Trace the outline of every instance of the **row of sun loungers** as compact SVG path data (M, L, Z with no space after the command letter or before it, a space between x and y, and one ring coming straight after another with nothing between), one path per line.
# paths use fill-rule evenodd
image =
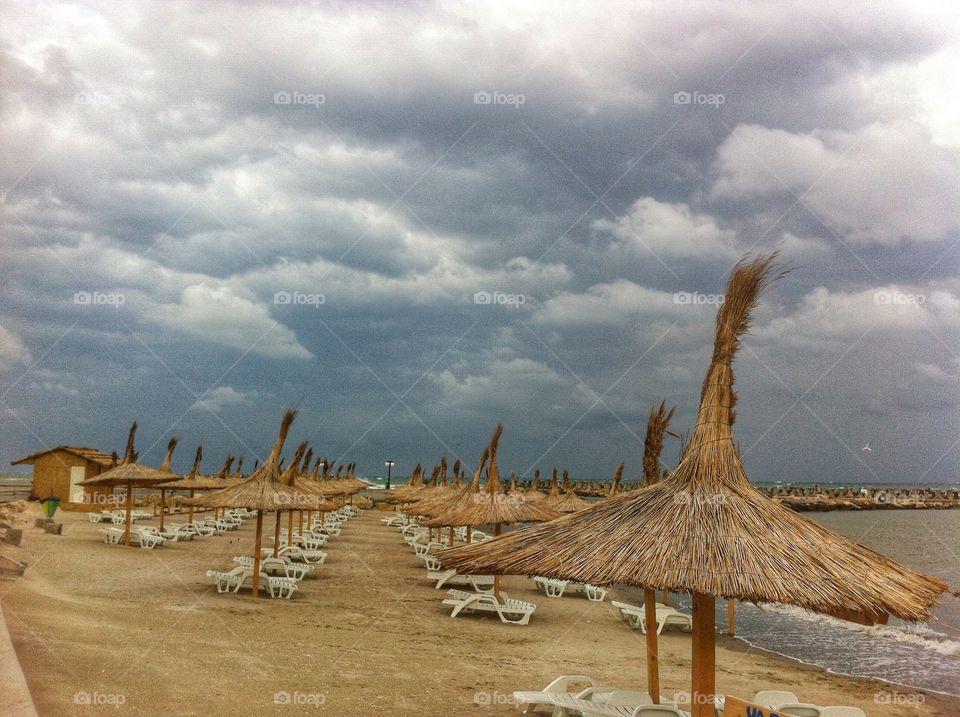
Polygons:
M513 693L513 701L524 713L544 707L548 708L553 717L562 717L569 714L598 715L610 717L689 717L689 713L679 708L675 702L661 695L659 704L654 706L648 692L600 686L596 681L586 675L561 675L540 691L518 691ZM800 702L794 693L780 690L759 691L751 701L755 704L775 709L779 715L794 717L867 717L865 712L859 708L847 706L818 706ZM717 717L722 717L724 704L721 696L715 705ZM570 689L574 685L586 686L576 690Z
M604 588L588 584L537 576L532 579L539 589L548 597L559 598L566 594L584 594L589 601L602 602L605 598L607 592Z
M316 516L309 527L291 531L281 530L276 558L271 547L262 549L258 583L272 598L289 599L298 591L303 580L316 572L317 568L325 562L328 553L321 550L331 536L339 535L340 526L347 520L361 511L351 505L327 514L323 520ZM243 555L232 558L237 567L224 571L209 570L206 575L213 579L219 593L239 593L242 588L252 588L254 561L253 556Z

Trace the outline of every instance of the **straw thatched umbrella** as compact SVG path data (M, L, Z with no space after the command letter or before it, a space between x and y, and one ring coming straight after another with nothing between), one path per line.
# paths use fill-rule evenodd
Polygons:
M455 548L439 554L444 566L466 573L537 574L603 585L621 584L693 594L692 717L713 717L715 686L715 597L753 602L795 605L819 613L870 624L882 622L891 614L907 621L927 620L940 595L949 588L944 582L909 569L779 504L751 486L734 447L732 427L735 418L732 362L760 294L771 279L773 255L737 264L718 315L713 356L703 385L697 422L680 464L665 480L544 525L526 528L490 542Z
M515 523L553 520L558 514L538 502L529 502L514 495L507 494L500 479L497 463L497 454L499 443L503 430L503 424L499 423L489 445L489 465L487 473L487 485L483 492L470 493L467 500L461 502L454 508L428 521L428 527L494 525L494 535L499 535L502 523ZM499 576L495 576L494 593L499 601Z
M429 517L441 516L454 511L462 505L473 500L479 491L481 477L489 456L489 446L484 448L480 462L470 483L457 489L445 492L439 495L431 495L417 502L415 506L418 515ZM470 544L472 526L466 526L466 542ZM455 527L451 524L451 528Z
M151 487L178 478L171 472L147 467L137 463L137 454L134 448L135 435L138 423L134 422L130 429L124 458L122 462L94 478L79 482L77 485L107 487L126 486L126 493L124 545L131 546L130 533L134 487ZM172 446L168 448L168 458L177 442L171 440Z
M528 501L540 501L546 499L548 495L539 489L540 481L540 470L536 469L532 483L529 489L525 490L525 496Z
M223 486L219 480L200 474L200 468L203 454L202 445L198 445L192 469L187 476L171 482L162 484L161 488L165 490L189 490L189 497L193 499L195 491L220 490ZM188 502L188 522L193 522L194 505ZM228 457L225 468L229 467L232 457Z
M180 439L176 437L172 437L168 443L167 452L163 461L158 468L159 471L175 475L172 470L172 455ZM161 499L160 514L160 523L159 528L162 532L164 528L164 521L166 509L165 497L165 493L168 488L164 483L159 486Z
M615 497L621 490L621 481L625 466L624 462L621 462L617 467L610 489L605 497L608 499Z
M560 514L573 513L593 505L594 504L576 495L571 485L568 470L563 470L563 477L564 493L561 495L553 493L556 488L556 483L554 483L551 494L541 503Z
M199 498L193 499L195 505L211 508L246 508L257 512L253 576L253 596L258 598L259 586L260 560L262 544L263 516L264 511L273 510L285 510L296 504L298 492L281 482L280 457L290 427L297 415L296 410L287 410L284 415L280 427L278 436L266 461L247 478L241 482Z
M383 496L386 501L394 503L401 503L408 502L411 498L417 500L420 489L423 485L423 470L422 465L418 463L415 468L408 484L385 490Z

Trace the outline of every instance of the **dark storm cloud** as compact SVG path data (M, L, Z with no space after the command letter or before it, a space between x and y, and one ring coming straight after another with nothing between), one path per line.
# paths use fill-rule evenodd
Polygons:
M346 453L374 472L387 452L407 468L447 451L471 462L498 418L506 420L505 466L569 465L578 476L608 475L620 458L638 469L644 416L654 400L676 402L679 431L693 422L718 294L732 263L746 251L779 248L796 271L769 292L737 372L742 384L738 435L755 478L807 479L810 466L782 466L778 458L817 449L816 469L837 479L898 479L918 465L941 481L956 467L957 332L958 138L950 130L956 99L942 93L957 37L945 8L749 5L453 6L278 8L265 4L146 4L127 7L94 4L11 7L2 45L3 221L2 352L7 456L65 440L117 448L126 421L140 416L154 459L171 431L207 443L212 462L228 452L263 453L281 407L304 399L299 430L333 458ZM865 439L888 447L869 469L850 450ZM905 424L923 431L924 442L904 440Z

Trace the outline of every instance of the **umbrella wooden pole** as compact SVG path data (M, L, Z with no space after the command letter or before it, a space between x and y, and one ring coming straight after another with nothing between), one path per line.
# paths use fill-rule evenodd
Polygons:
M731 636L735 636L736 631L735 618L735 601L731 599L728 602L728 634Z
M275 529L273 553L273 557L278 557L280 538L280 534L281 514L279 510L276 511ZM292 541L292 536L288 536L288 541Z
M193 506L191 502L188 509L188 522L193 523ZM194 496L194 491L192 488L190 491L190 498L192 499Z
M449 526L448 541L448 545L453 548L454 542L454 530L453 526Z
M259 581L262 541L263 511L258 509L257 512L256 533L252 582L253 597L256 598L259 596Z
M656 627L656 590L645 590L645 610L647 665L647 690L654 704L660 704L659 667L658 660L658 639Z
M164 528L165 504L165 489L161 488L160 517L160 524L159 528L162 532Z
M469 544L471 543L471 539L472 535L470 526L466 526L466 543Z
M132 484L127 484L127 490L125 512L125 532L124 541L125 545L130 546L131 544L131 518L133 497L132 492Z
M663 591L662 592L662 600L661 600L664 605L670 606L669 597L669 591L665 590Z
M499 604L500 600L500 576L498 573L494 578L494 593L495 599ZM494 532L495 536L500 536L501 527L500 523L496 523L494 527Z
M715 600L713 596L693 593L693 602L691 717L715 717Z
M294 520L293 511L288 512L288 543L293 541L293 524Z

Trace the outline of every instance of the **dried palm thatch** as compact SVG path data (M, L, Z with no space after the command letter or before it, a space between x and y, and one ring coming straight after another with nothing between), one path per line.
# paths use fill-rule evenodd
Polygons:
M171 439L166 456L160 469L153 469L137 463L137 453L135 449L135 436L138 423L134 422L129 430L127 445L123 462L94 478L79 482L83 486L126 486L125 525L124 543L129 546L131 542L130 531L134 487L154 486L179 478L171 471L172 454L177 444L178 439Z
M406 502L412 499L416 500L420 489L423 484L423 470L422 465L418 463L411 475L411 479L408 484L399 486L383 492L383 498L390 502L399 503Z
M643 466L644 474L644 485L647 486L657 482L660 476L660 457L668 428L676 407L673 407L667 412L664 400L659 407L652 409L648 421L645 440Z
M481 475L489 457L489 447L486 447L470 484L464 487L449 489L437 495L431 495L418 501L407 511L417 515L432 517L445 515L452 512L462 504L471 501L479 492Z
M135 421L129 430L127 446L124 458L115 468L110 469L95 477L79 482L78 485L107 487L112 486L151 486L177 479L179 477L168 468L164 470L152 468L138 463L134 443L138 426Z
M591 502L577 496L571 485L568 471L565 469L563 473L564 494L553 494L557 487L555 482L550 495L541 504L558 513L573 513L593 505Z
M278 437L268 458L250 477L237 484L233 485L192 500L195 506L211 508L246 508L252 510L286 510L296 497L295 492L281 482L279 465L281 452L291 425L296 417L296 411L288 409L283 416Z
M489 454L488 480L484 491L470 494L468 500L461 503L454 509L444 513L427 522L428 527L498 525L504 523L512 523L550 520L556 517L557 513L536 503L528 502L515 495L507 494L500 479L497 463L497 450L503 427L502 422L497 428L491 440Z
M624 462L621 462L617 467L611 487L606 497L608 499L616 497L620 491L622 477L625 467Z
M544 500L548 495L539 489L540 477L540 470L536 469L532 483L530 488L525 492L525 496L528 501L539 501Z
M732 362L763 288L774 278L773 255L737 264L716 321L716 339L712 360L703 385L697 423L680 464L667 479L648 487L597 504L588 509L544 525L528 527L491 541L441 552L442 564L464 573L542 575L604 585L621 584L755 602L795 605L825 614L881 622L888 613L909 621L926 620L947 584L901 565L770 500L750 484L734 447L732 427L735 418Z

